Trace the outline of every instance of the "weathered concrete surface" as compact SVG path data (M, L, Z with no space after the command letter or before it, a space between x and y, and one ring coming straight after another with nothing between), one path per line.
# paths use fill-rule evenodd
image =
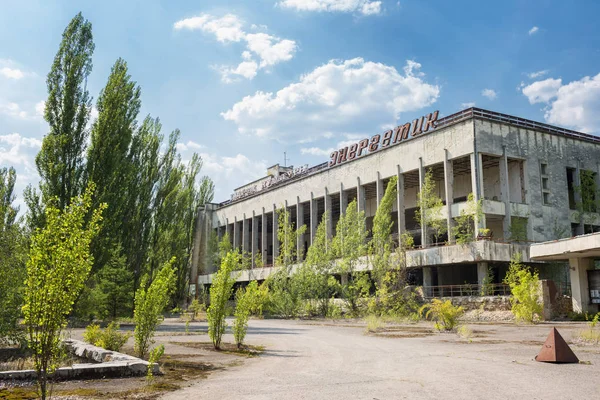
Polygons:
M461 245L455 245L432 247L424 249L418 249L407 251L406 256L407 267L421 267L447 265L458 263L475 263L483 261L500 262L510 262L514 254L519 253L523 262L530 262L528 245L501 243L483 240ZM237 282L246 282L254 280L263 280L277 271L279 267L264 267L232 272L232 275L237 277ZM362 271L371 269L366 257L360 257L355 270ZM215 274L198 275L198 284L211 284ZM299 265L293 265L290 271L295 272Z
M307 322L279 320L250 320L247 340L249 344L266 346L266 352L258 358L246 360L244 364L213 375L184 389L165 395L164 399L316 399L559 399L594 398L600 391L600 356L596 348L572 347L581 360L590 361L591 365L557 365L538 363L533 359L540 349L552 325L516 326L512 324L470 325L479 337L474 337L472 343L457 339L456 334L438 334L422 337L387 338L363 335L363 328L328 326L326 321ZM585 325L557 324L557 328L568 342L575 329L583 329ZM412 328L430 328L431 324L419 325ZM230 342L234 339L228 333L223 340ZM340 321L339 325L347 325L351 322Z
M71 367L64 367L60 368L55 372L54 376L61 379L101 378L133 376L142 376L146 375L148 369L149 363L141 359L122 353L111 351L74 339L69 339L64 342L68 350L79 357L88 359L94 363L75 364ZM21 371L8 371L0 372L0 379L23 380L31 380L36 378L36 373L32 370L23 370ZM158 364L153 364L153 374L161 374L160 369Z

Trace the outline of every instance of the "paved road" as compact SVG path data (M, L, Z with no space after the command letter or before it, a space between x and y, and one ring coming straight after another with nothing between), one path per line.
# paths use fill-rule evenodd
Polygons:
M476 335L470 343L459 339L453 334L439 334L422 337L386 338L363 335L363 328L312 324L300 321L251 320L247 343L266 346L267 350L261 357L247 360L244 365L216 373L186 388L166 395L165 399L434 399L571 399L600 398L600 346L574 348L581 360L590 361L591 365L557 365L540 363L533 361L551 326L519 327L508 325L472 326ZM571 337L572 326L558 327L568 341ZM232 341L231 335L226 335L225 341Z

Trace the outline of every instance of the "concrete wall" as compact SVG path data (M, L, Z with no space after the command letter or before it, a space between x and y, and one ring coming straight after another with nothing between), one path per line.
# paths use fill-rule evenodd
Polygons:
M251 216L253 211L261 215L264 206L267 213L272 210L273 204L280 206L287 201L289 206L295 204L299 195L301 203L311 200L311 192L315 199L323 197L327 188L330 194L339 193L341 183L346 191L357 186L357 177L361 177L359 182L363 185L377 181L378 170L382 179L388 178L397 174L399 164L402 172L417 170L420 164L419 158L423 159L424 166L436 164L444 159L444 149L448 150L450 159L462 157L473 152L473 126L472 121L466 121L456 125L448 126L369 155L324 170L317 174L306 177L268 191L256 196L230 204L216 211L213 226L224 225L226 217L232 222L235 216L240 220L244 213Z
M600 167L600 145L553 134L546 133L486 120L475 119L476 147L478 152L502 156L504 145L508 158L524 159L524 183L526 203L530 204L529 217L529 240L537 241L554 240L560 231L566 232L563 237L571 235L566 168L578 168L598 172ZM519 164L509 163L510 198L512 202L520 202ZM542 205L540 166L542 162L547 164L551 194L549 206Z

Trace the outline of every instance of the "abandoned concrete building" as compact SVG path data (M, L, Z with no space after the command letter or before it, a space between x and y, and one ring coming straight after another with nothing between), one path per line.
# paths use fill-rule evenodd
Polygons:
M263 279L272 271L273 260L278 256L277 209L286 206L296 227L306 224L307 229L296 245L305 255L323 215L327 211L327 234L335 235L336 223L348 204L355 199L360 210L364 210L368 229L372 227L374 215L390 178L396 175L398 195L393 209L393 234L396 241L404 231L414 236L415 248L407 252L407 263L413 283L428 288L432 294L446 295L460 285L482 283L486 279L501 283L513 254L520 253L524 262L535 264L542 278L554 280L557 285L567 288L571 280L566 265L533 260L529 257L531 244L600 231L600 216L596 207L596 194L600 172L600 138L550 125L476 108L470 108L442 118L435 112L332 153L329 161L312 167L272 166L265 177L236 189L230 200L217 204L207 204L199 209L190 283L192 292L199 285L209 284L217 266L211 264L208 248L209 236L228 234L234 247L251 253L253 260L261 256L263 267L244 271L238 280ZM468 245L457 245L452 233L436 238L415 220L418 193L428 171L432 173L438 195L443 201L443 217L447 222L448 232L467 205L467 197L472 193L475 200L481 199L483 215L474 227L476 240Z

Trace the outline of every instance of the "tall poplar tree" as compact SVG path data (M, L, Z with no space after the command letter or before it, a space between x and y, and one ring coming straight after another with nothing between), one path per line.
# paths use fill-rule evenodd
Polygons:
M105 220L101 231L92 246L96 270L109 262L111 255L121 257L113 251L119 247L124 237L132 234L125 228L130 215L127 205L127 198L133 194L128 191L132 178L132 167L129 152L132 137L137 125L136 119L141 105L140 95L141 91L128 73L127 63L120 57L113 66L107 83L100 93L97 103L98 117L92 126L91 143L87 157L87 179L95 184L97 189L93 207L105 202L108 206Z
M87 79L92 69L92 55L94 48L91 23L79 13L70 22L63 34L61 43L47 78L48 98L45 104L44 118L48 122L50 130L43 140L42 147L36 158L36 165L42 180L40 189L42 193L41 200L44 205L51 197L56 197L57 207L62 210L69 204L70 200L83 192L84 160L86 141L88 134L86 126L91 112L91 98L86 86ZM32 203L30 210L39 212L40 208ZM33 193L27 198L31 202L36 197Z

